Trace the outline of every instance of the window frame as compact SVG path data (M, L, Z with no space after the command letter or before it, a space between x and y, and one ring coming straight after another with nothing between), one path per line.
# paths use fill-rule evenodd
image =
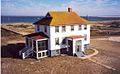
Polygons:
M58 33L59 31L59 26L55 26L55 33Z
M71 25L71 31L74 31L74 25Z
M66 32L66 26L62 26L62 32Z
M82 30L82 25L78 25L78 30Z
M38 44L38 51L46 50L47 48L46 48L46 41L37 41L37 44ZM40 42L40 43L39 42ZM38 43L39 43L39 44Z
M84 30L87 30L87 25L85 23L84 28Z
M84 40L87 41L87 34L84 34L85 37Z
M57 38L55 38L55 45L59 45L59 37Z

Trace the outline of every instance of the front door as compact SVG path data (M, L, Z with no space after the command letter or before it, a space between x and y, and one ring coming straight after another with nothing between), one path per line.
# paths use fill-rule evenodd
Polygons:
M68 40L68 47L69 45L68 50L68 55L73 55L73 41L72 40Z
M76 41L75 48L76 53L77 52L81 52L81 40L77 40L79 41Z

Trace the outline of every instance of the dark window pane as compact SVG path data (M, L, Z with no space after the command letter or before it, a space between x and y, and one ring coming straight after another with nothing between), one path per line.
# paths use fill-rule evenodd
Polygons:
M38 53L38 57L41 57L41 53Z
M59 26L55 26L55 32L59 32Z
M81 30L81 26L80 24L78 29Z
M87 25L84 25L84 29L86 30L87 29Z
M59 38L55 38L55 44L58 45L59 45Z
M74 25L71 25L71 31L74 31Z
M45 56L45 52L44 53L43 51L42 56Z
M66 32L66 26L62 26L62 32Z

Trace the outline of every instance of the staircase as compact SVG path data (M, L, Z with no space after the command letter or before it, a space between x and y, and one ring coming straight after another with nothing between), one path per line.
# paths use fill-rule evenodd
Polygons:
M25 48L19 51L19 56L23 57L21 58L24 59L30 55L31 53L32 55L33 50L34 49L30 48L25 47Z
M79 57L84 57L86 55L82 52L76 52L76 55Z

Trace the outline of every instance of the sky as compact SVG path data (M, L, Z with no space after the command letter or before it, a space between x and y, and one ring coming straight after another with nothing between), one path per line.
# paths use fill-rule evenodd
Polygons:
M67 11L68 6L69 7L73 9L71 10L75 12L79 15L82 16L90 15L88 16L105 16L116 15L120 15L120 0L1 0L1 11L2 9L1 13L2 15L21 16L45 16L45 14L49 11Z

